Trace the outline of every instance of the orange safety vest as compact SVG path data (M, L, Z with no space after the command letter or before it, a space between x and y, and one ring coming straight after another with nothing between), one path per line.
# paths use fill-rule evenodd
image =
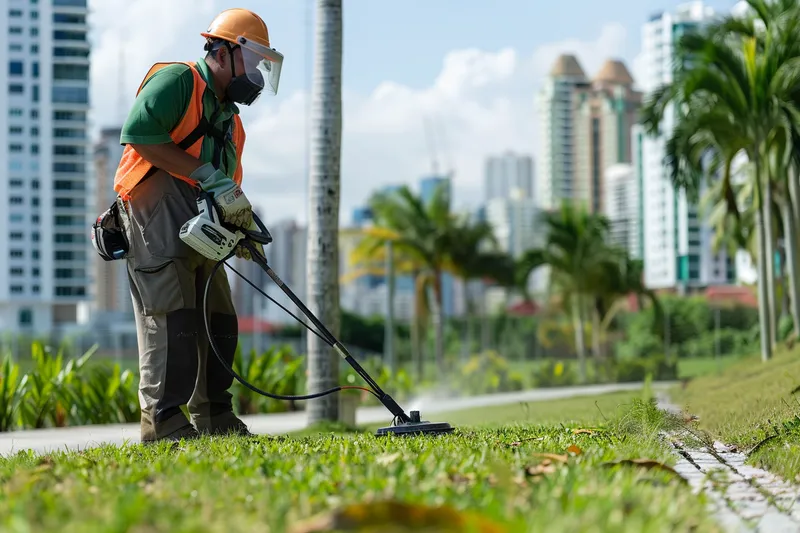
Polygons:
M193 62L180 62L189 66L193 75L193 93L188 107L181 120L170 133L172 140L190 155L199 159L205 132L212 126L204 119L203 106L203 96L206 84ZM153 165L142 157L131 145L126 144L114 180L114 189L123 200L128 200L133 189L152 169ZM237 114L233 114L234 124L232 141L236 148L236 168L233 180L241 186L242 176L241 157L245 139L245 134L241 119ZM153 65L136 91L138 95L146 81L157 71L175 62L164 62ZM189 177L172 174L178 178L197 188L197 182Z

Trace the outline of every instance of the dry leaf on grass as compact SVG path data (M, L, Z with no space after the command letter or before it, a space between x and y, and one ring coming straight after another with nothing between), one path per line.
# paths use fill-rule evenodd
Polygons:
M603 463L604 466L615 466L619 465L630 466L635 466L649 470L655 469L667 472L672 474L685 483L687 481L671 467L655 460L644 458L639 458L637 459L627 459L611 462Z
M401 453L397 452L392 454L385 454L380 456L375 459L375 462L383 466L386 466L394 462L401 457Z
M455 484L468 484L476 482L476 474L473 472L469 472L465 474L458 472L452 472L447 475L447 479L451 482Z
M568 455L563 455L548 453L534 453L533 456L542 458L542 461L534 465L527 466L525 469L525 476L533 479L538 481L542 476L556 472L557 464L565 464L568 460Z
M566 463L568 460L568 455L564 454L564 455L555 454L551 453L533 453L532 455L535 457L540 457L544 459L548 459L555 462Z
M535 477L553 473L557 470L550 460L546 460L536 465L526 467L525 472L527 476L531 477Z
M584 434L593 435L595 432L593 430L585 429L573 429L572 432L574 434Z
M581 448L574 444L572 444L567 448L567 452L576 455L580 455L583 453Z
M424 530L445 533L467 531L473 531L481 533L506 533L506 528L474 513L459 511L449 507L432 507L391 501L350 505L334 511L324 513L295 525L290 529L291 533L363 532L401 533Z

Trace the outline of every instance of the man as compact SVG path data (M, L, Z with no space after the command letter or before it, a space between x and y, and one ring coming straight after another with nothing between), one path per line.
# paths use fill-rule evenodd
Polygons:
M141 441L148 442L195 437L199 434L249 433L245 424L233 414L230 388L234 379L211 351L202 318L203 291L213 263L183 243L179 237L180 226L198 214L196 200L201 188L214 194L224 220L239 227L252 227L252 207L240 187L242 176L241 158L245 136L237 104L251 105L263 90L276 94L283 57L270 47L268 28L257 14L241 8L223 11L201 35L206 38L206 57L194 63L157 63L144 78L122 131L120 142L125 148L114 180L129 248L126 261L136 320L140 362ZM238 324L226 276L221 271L214 279L209 298L211 332L223 358L232 366L238 339ZM236 256L247 257L247 251L238 246ZM186 406L191 417L186 418L181 406Z

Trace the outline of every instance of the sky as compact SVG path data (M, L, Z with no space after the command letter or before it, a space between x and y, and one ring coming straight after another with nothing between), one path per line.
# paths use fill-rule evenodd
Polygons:
M441 171L452 171L455 208L475 208L483 195L483 164L485 157L511 150L537 156L540 136L535 96L553 63L561 53L574 53L589 76L593 76L607 58L622 59L637 79L642 24L654 13L675 8L681 0L573 0L569 3L538 0L445 0L344 0L343 85L343 123L340 218L343 225L349 224L352 210L365 202L372 191L385 185L405 183L416 187L420 179L432 173L435 158ZM243 159L243 189L268 224L289 218L305 222L309 114L306 105L312 70L315 0L103 0L90 0L90 39L93 43L92 98L95 134L103 127L117 127L123 122L142 78L153 63L161 61L194 61L204 55L201 35L219 11L235 6L253 9L267 22L272 46L285 55L278 96L263 95L252 107L241 106L247 138ZM704 4L727 13L736 2L729 0L708 0Z

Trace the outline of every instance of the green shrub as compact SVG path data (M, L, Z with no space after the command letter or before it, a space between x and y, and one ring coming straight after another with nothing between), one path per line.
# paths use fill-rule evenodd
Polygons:
M721 356L730 355L738 355L756 349L757 344L754 345L751 333L746 330L722 329L716 332L712 331L699 336L675 347L675 350L680 357L708 357L716 354L717 346L719 342L719 351Z
M619 360L616 364L616 380L619 382L632 382L645 381L648 375L657 380L672 380L677 379L677 362L668 363L663 355L654 356Z
M12 361L10 356L6 354L0 372L0 432L11 431L16 424L18 411L23 399L23 393L27 376L20 376L20 370L18 365Z
M258 355L253 349L247 357L242 356L240 348L237 347L233 368L244 380L259 389L278 395L294 395L298 393L298 382L302 369L303 359L295 355L290 347L272 347ZM287 401L267 397L257 393L241 384L238 380L234 380L232 392L234 396L234 410L241 415L288 411L294 405Z
M407 370L400 368L393 374L388 366L378 357L373 357L358 362L364 369L382 389L386 391L396 400L400 401L408 399L418 388ZM361 377L348 365L345 371L340 374L340 385L369 387ZM377 398L365 392L362 396L362 403L366 405L379 405Z
M791 337L794 331L794 323L791 315L784 315L779 319L778 330L778 337L780 341L785 341Z
M605 383L613 383L617 381L617 375L616 360L612 357L608 357L598 360L592 360L590 367L593 371L590 375L590 379L592 383L600 384Z
M557 387L575 385L578 381L576 365L573 361L566 361L548 360L545 362L536 366L533 372L532 379L534 386L543 388L546 387Z
M122 371L119 365L94 364L85 366L80 372L73 374L63 389L61 403L65 406L68 424L75 425L129 423L138 421L140 416L137 388L134 374L128 370Z
M487 351L471 357L467 363L461 368L460 379L453 385L463 392L470 394L485 394L489 393L518 391L524 389L524 379L520 374L511 370L506 359L494 351Z
M135 373L122 371L119 364L109 364L90 360L95 352L96 346L77 358L67 358L63 344L55 354L51 348L40 341L32 341L31 346L31 370L20 377L20 366L14 363L7 357L0 372L0 431L73 425L124 423L138 421L140 414Z

